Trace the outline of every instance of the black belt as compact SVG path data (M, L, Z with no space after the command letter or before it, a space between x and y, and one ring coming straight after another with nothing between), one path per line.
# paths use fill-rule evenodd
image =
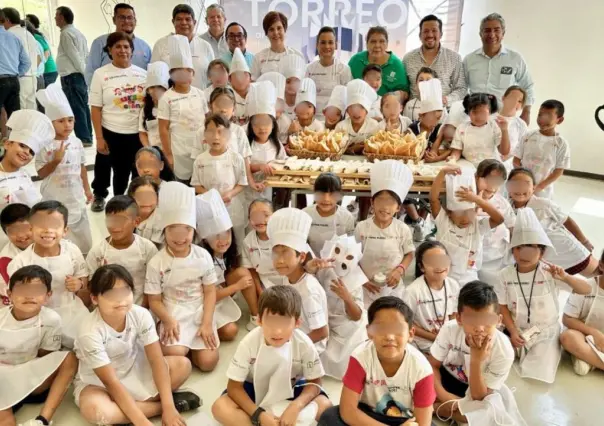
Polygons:
M0 75L0 79L14 78L18 78L18 76L14 75Z

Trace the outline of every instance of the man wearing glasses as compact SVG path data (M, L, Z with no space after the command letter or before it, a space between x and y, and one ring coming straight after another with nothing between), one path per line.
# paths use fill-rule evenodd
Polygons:
M136 16L134 8L130 5L125 3L117 3L114 8L113 22L115 25L115 32L124 32L133 38L134 48L132 55L132 63L137 66L146 70L151 58L152 54L150 46L143 40L134 36L134 31L136 27ZM94 212L103 212L105 204L105 199L108 195L108 189L111 183L111 166L108 155L104 155L97 152L95 160L94 179L91 186L93 190L94 200L90 208ZM111 62L111 61L105 49L108 34L104 34L95 39L91 46L86 65L85 74L86 83L89 87L95 70Z
M228 46L228 52L224 53L221 59L222 59L230 66L235 48L239 48L243 54L248 65L251 68L254 55L246 49L247 39L247 32L244 27L236 22L232 22L226 27L225 35Z

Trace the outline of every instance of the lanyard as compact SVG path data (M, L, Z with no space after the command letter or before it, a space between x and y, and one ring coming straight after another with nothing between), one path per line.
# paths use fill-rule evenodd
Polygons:
M516 270L518 282L524 301L527 307L528 314L527 321L527 322L530 326L531 310L531 304L536 275L539 268L539 266L536 268L533 276L531 286L530 293L528 301L527 300L523 290L522 284L519 275L518 268L516 265Z
M447 314L448 297L447 293L446 278L444 284L444 289L445 297L444 295L445 302L445 306L443 315L443 319L442 324L441 322L438 327L439 331L440 329L446 320ZM431 297L431 299L436 320L435 323L439 323L439 317L435 302L435 298L434 297L431 289L424 277L424 281L425 281L430 293Z

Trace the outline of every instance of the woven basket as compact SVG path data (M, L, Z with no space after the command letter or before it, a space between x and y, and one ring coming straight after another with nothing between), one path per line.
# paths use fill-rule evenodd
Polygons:
M364 149L363 154L369 162L374 162L374 160L380 160L380 161L389 159L400 160L407 162L408 161L418 162L423 159L425 152L427 148L427 143L423 145L423 146L419 156L411 156L389 155L384 154L368 153Z
M340 160L342 156L345 152L350 142L348 136L344 136L342 144L340 149L337 153L329 152L330 153L322 152L317 152L304 149L299 150L293 149L286 147L286 151L289 156L295 156L302 159L314 159L318 158L322 160L330 159L332 161L336 161Z

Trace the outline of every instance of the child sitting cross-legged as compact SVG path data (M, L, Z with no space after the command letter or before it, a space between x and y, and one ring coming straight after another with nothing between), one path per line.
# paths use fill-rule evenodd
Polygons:
M264 290L259 301L259 327L253 330L241 341L226 373L229 379L226 392L212 405L212 412L216 420L226 426L261 425L312 425L331 404L325 393L321 390L321 379L324 373L315 345L304 332L295 328L300 326L303 307L303 301L299 293L293 286L275 286Z

